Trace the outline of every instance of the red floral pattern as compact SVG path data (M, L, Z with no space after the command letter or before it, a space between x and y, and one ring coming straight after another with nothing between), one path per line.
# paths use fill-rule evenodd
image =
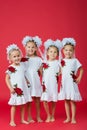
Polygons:
M40 70L37 71L39 76L40 76Z
M14 89L17 94L17 96L22 96L23 95L23 91L19 88L18 89L17 85L15 85L16 89L15 87Z
M76 82L77 77L74 73L74 71L72 71L71 74L72 77L74 82Z
M17 72L15 71L17 70L13 67L12 66L8 67L8 70L13 73Z
M43 88L43 92L47 91L46 90L46 88L43 82L42 86Z
M46 69L50 66L49 65L45 63L43 63L43 68Z
M61 63L62 67L65 66L65 61L63 60L61 60Z
M21 62L25 62L28 61L29 58L27 58L23 57L22 59L21 57Z

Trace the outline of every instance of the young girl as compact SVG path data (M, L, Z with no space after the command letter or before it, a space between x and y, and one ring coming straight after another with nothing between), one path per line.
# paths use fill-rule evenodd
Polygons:
M37 56L37 49L38 51L40 44L41 46L42 41L41 40L38 36L34 37L33 37L28 36L24 37L22 42L25 48L26 52L26 56L28 59L28 66L26 74L26 77L29 79L31 88L31 95L33 98L35 102L36 108L37 118L37 122L42 122L41 118L40 117L40 99L42 91L41 83L40 81L40 77L39 73L40 73L42 69L41 70L42 66L42 60L41 58ZM34 122L34 121L30 115L29 116L28 121L30 122ZM28 111L29 111L30 114L30 106Z
M63 44L63 51L65 58L61 61L62 75L62 83L61 90L59 96L59 100L64 100L65 98L65 105L66 117L66 121L65 119L64 123L67 123L71 121L71 123L76 123L76 101L80 101L82 100L77 84L80 83L83 73L83 69L81 64L78 60L78 59L74 57L75 53L74 55L76 42L73 38L64 38L62 42ZM70 108L71 106L72 118L70 118L70 117ZM79 75L77 76L78 71L79 71Z
M22 55L20 50L16 44L11 44L11 45L7 47L7 57L8 59L11 63L8 68L6 72L6 83L8 88L9 88L11 95L10 99L8 103L10 106L11 104L11 116L10 125L12 126L16 126L15 119L15 115L16 107L20 105L21 105L21 123L28 124L28 122L24 120L24 104L28 103L26 102L31 102L32 100L30 95L29 92L26 80L25 79L25 68L24 64L21 63L21 59Z
M56 105L56 103L58 99L58 78L60 71L60 67L58 59L57 60L59 53L59 51L61 47L61 42L58 40L54 41L50 39L46 41L45 44L46 55L47 59L45 63L43 63L43 84L42 82L43 86L43 92L41 98L41 99L43 102L44 107L47 115L47 117L45 121L46 122L51 122L55 121L55 117L54 117ZM51 102L51 113L50 111L49 102Z

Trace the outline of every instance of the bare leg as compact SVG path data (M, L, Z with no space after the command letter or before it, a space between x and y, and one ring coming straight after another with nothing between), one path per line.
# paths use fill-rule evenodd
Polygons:
M34 97L36 107L37 119L38 122L42 122L42 119L40 117L40 97Z
M16 106L12 106L11 109L11 116L10 125L14 127L15 126L16 126L14 119L15 118Z
M47 118L45 122L50 122L51 120L51 118L49 110L49 106L47 101L45 101L43 102L44 106L47 116Z
M21 123L26 124L28 124L28 122L24 120L25 109L23 104L21 107Z
M36 122L32 119L31 110L31 106L32 102L30 102L27 104L28 114L28 121L29 123L33 123Z
M71 101L71 107L72 115L72 119L71 123L75 124L76 122L76 117L75 119L76 113L76 103L73 101Z
M67 118L65 118L67 119L63 122L66 123L70 122L70 100L65 100L65 109Z
M52 102L52 113L51 120L52 122L55 121L54 114L55 114L56 102Z

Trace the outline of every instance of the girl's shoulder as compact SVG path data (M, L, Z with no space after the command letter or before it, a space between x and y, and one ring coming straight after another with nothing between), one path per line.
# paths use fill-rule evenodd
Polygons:
M36 57L33 57L33 60L40 62L42 62L42 58L38 56L34 56Z
M57 60L52 61L56 64L60 64L60 62L61 61Z
M73 59L62 59L67 63L71 63L69 64L75 63L73 64L79 65L77 64L81 65L80 61L76 58L71 58Z
M77 61L77 63L80 62L79 59L75 58L72 58L71 61L76 63Z
M7 67L8 71L9 69L10 68L15 68L17 67L12 64Z
M22 57L21 60L21 62L26 62L30 59L27 57Z
M11 73L15 73L16 71L16 67L12 65L9 65L7 68L6 73L10 74Z
M42 60L42 58L38 56L34 57L37 59Z
M76 61L79 61L79 59L77 58L72 58Z

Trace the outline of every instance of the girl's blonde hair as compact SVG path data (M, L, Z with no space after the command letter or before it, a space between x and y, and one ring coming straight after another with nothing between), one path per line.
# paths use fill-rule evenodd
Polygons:
M7 60L11 61L10 60L10 56L13 51L19 51L22 57L22 52L21 51L17 45L13 43L14 44L11 44L6 48L7 52Z

